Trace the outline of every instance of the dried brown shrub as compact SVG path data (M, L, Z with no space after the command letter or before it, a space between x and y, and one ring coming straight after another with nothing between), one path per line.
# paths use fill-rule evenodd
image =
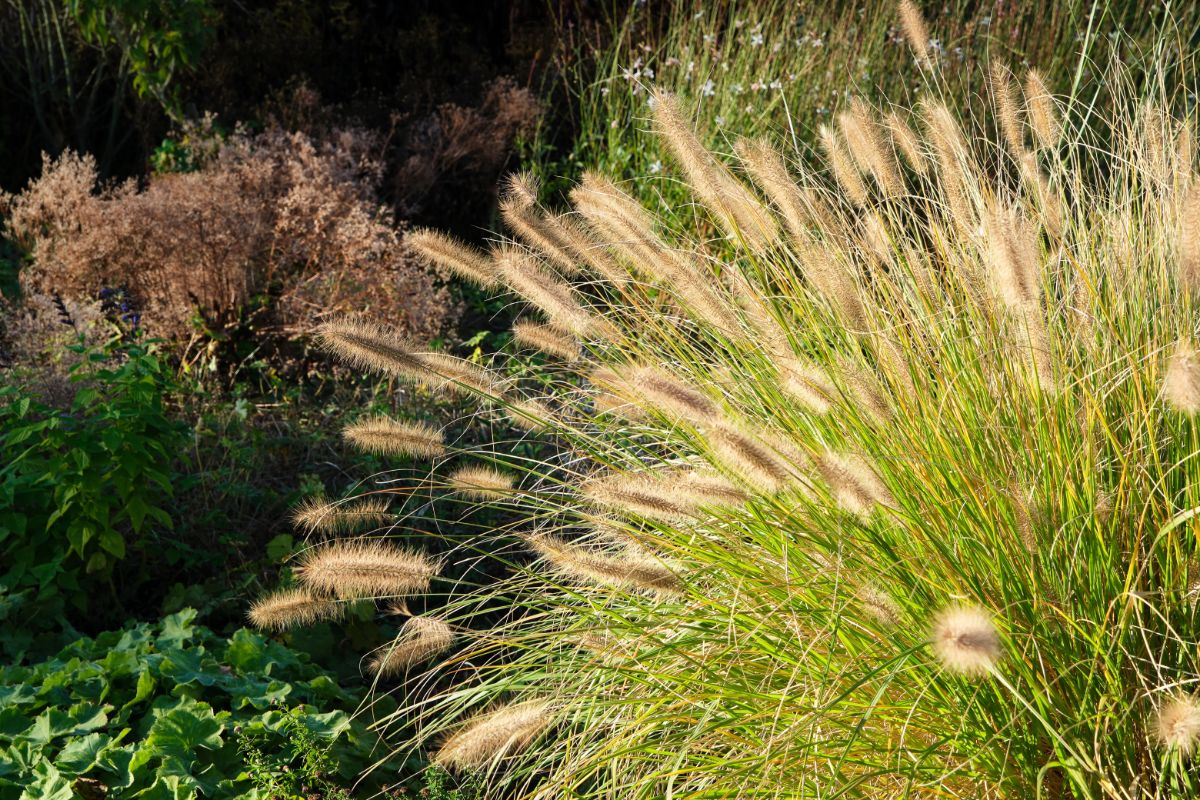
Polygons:
M434 190L460 192L464 186L483 184L493 187L512 152L514 140L533 131L541 115L542 110L534 93L516 84L511 78L501 77L486 84L480 105L467 107L450 103L440 105L434 114L413 124L409 131L405 149L408 154L400 164L393 177L398 210L408 215L417 214L430 203Z
M320 139L275 127L254 136L236 132L190 173L154 175L141 188L132 182L99 188L93 159L68 153L55 160L45 159L42 176L19 194L8 198L8 234L32 253L34 263L21 274L27 294L55 292L69 298L94 298L102 287L124 287L139 306L145 326L157 335L183 341L195 332L197 316L209 330L229 330L257 312L256 326L290 334L310 330L318 317L351 310L384 316L412 337L425 340L442 330L453 307L437 275L404 249L376 193L383 169L373 155L381 149L377 136L361 129L335 129Z

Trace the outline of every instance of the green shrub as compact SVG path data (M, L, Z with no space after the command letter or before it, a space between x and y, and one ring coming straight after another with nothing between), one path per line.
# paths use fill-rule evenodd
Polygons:
M11 619L19 608L25 630L46 627L69 608L85 613L114 595L109 585L115 567L132 549L144 546L150 529L171 530L174 522L169 511L174 463L185 452L186 426L169 417L163 397L175 388L171 373L150 345L135 344L93 353L71 372L76 389L69 411L47 407L12 385L0 389L0 546L4 571L0 578L0 609Z
M157 798L338 797L354 776L373 762L377 739L350 716L356 699L305 657L244 628L225 639L193 623L196 612L190 608L152 625L143 623L76 642L42 663L0 669L0 798L71 798L73 792L106 791L112 796ZM308 779L284 793L266 791L272 776L295 774Z

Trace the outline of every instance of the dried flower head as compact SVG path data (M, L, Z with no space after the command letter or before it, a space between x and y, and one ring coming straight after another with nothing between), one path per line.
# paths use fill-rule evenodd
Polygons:
M541 324L521 319L513 325L513 338L520 345L536 349L570 362L579 359L581 352L580 343L568 333L550 325Z
M820 142L825 154L827 162L838 184L849 200L859 207L865 207L869 199L869 193L855 164L837 131L827 126L821 126L819 133Z
M330 533L348 532L364 528L375 527L386 524L392 519L386 498L372 497L359 498L349 501L330 502L321 497L310 497L301 502L293 512L292 520L297 527L309 533L319 532Z
M304 554L295 570L296 577L314 592L345 598L389 596L403 596L428 589L430 579L437 573L437 565L425 555L379 540L361 541L347 540L316 547Z
M506 197L500 204L501 215L508 227L522 240L548 259L559 273L569 276L576 276L580 274L580 260L567 241L561 237L559 227L542 212L535 207L513 197Z
M1185 756L1191 756L1200 741L1200 704L1196 697L1180 695L1168 701L1156 710L1151 721L1154 735L1161 745L1168 749L1177 750Z
M515 755L529 745L552 721L552 704L543 700L529 700L520 703L505 705L480 715L468 722L458 731L446 739L433 755L434 762L446 768L467 770L482 768L507 756Z
M482 465L468 465L457 469L449 477L447 481L449 487L465 497L484 501L502 499L511 496L515 482L513 476L491 467Z
M514 400L505 406L505 411L510 421L519 428L535 433L546 432L562 424L554 412L545 402L536 398L524 398L518 400Z
M859 589L858 598L861 603L866 614L876 622L881 625L890 627L898 624L902 617L901 609L892 596L874 585L865 585Z
M994 61L991 66L990 75L990 83L999 126L1005 142L1012 156L1016 159L1024 158L1025 150L1021 110L1010 71L1001 61Z
M1167 404L1179 412L1192 415L1200 413L1200 353L1189 340L1183 339L1178 344L1174 353L1168 363L1162 386L1162 395Z
M395 640L375 653L368 663L368 669L374 674L382 676L392 676L406 672L413 667L443 653L453 646L455 639L454 632L448 624L434 617L414 616L405 622Z
M343 429L343 437L359 450L378 454L408 457L433 458L445 454L445 447L441 432L428 423L399 421L383 416L377 416L353 423Z
M318 329L318 340L323 346L354 366L364 369L389 372L400 375L411 375L415 372L422 373L426 370L419 359L413 355L416 345L393 330L375 322L348 317L322 324Z
M919 174L926 174L928 170L928 162L919 139L909 125L899 113L893 110L887 114L886 126L892 138L893 144L912 168Z
M753 246L764 247L774 240L777 226L757 198L729 173L699 141L686 119L676 96L663 91L657 91L654 96L654 118L659 135L671 149L687 175L692 189L715 215L728 236L733 239L743 239Z
M835 499L840 506L851 513L863 516L869 515L876 505L893 506L895 501L885 485L865 458L857 455L839 455L831 452L825 454L818 462L817 467L822 477L829 485Z
M664 371L653 367L636 367L629 371L629 381L646 409L663 412L672 417L685 420L695 425L712 418L718 413L717 405L699 390Z
M591 546L573 544L558 536L545 533L537 533L526 537L531 547L560 573L576 579L603 586L609 586L625 590L643 590L666 595L678 595L682 590L682 585L676 572L662 560L642 548L630 547L619 553L613 553Z
M339 619L344 610L344 605L335 600L315 596L305 589L287 589L277 591L255 601L250 608L248 614L249 621L257 628L279 630L321 621Z
M1037 69L1032 69L1026 74L1025 89L1027 114L1036 139L1041 148L1050 149L1056 148L1062 136L1061 120L1054 100L1041 73Z
M694 499L677 491L673 483L664 476L649 474L633 474L614 473L603 476L590 478L579 485L580 494L599 507L663 522L682 522L692 519L696 510Z
M606 325L584 308L581 296L571 286L543 267L535 256L516 247L507 246L494 249L493 255L498 271L507 285L524 299L542 311L554 326L578 336L603 335Z
M871 174L884 196L897 196L904 192L904 187L893 152L888 150L870 107L860 98L853 98L847 110L838 114L838 122L848 147L850 155L862 171Z
M915 55L918 64L924 69L932 69L932 64L929 55L931 41L924 17L920 9L913 0L901 0L898 6L898 10L904 34Z
M725 422L711 426L705 433L705 437L717 462L744 480L751 486L769 493L780 491L795 478L795 472L765 441L761 436Z
M494 288L499 282L493 265L485 253L460 241L449 235L429 229L418 229L408 233L403 241L428 264L445 268L459 277L486 289Z
M974 606L954 606L943 610L936 618L932 633L933 652L946 670L969 677L982 677L994 669L1002 654L1000 638L991 615L981 608Z
M1200 295L1200 181L1193 181L1192 185L1185 195L1180 207L1177 266L1177 273L1180 285L1186 290Z

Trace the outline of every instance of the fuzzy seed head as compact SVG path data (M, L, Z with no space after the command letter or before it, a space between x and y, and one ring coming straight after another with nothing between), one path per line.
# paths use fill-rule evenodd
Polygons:
M566 242L561 239L555 226L549 222L545 215L533 206L510 197L501 201L500 206L501 215L508 227L523 241L535 250L546 257L561 274L571 276L580 274L579 261Z
M992 618L984 609L974 606L955 606L943 610L936 619L932 630L932 645L935 655L946 670L971 678L983 677L994 669L1002 654L1000 638Z
M1184 339L1179 342L1168 363L1162 386L1162 395L1167 404L1176 411L1190 415L1200 414L1200 354L1191 341Z
M1179 283L1184 290L1200 296L1200 181L1193 180L1192 185L1185 195L1180 210L1177 264L1177 272Z
M344 318L321 325L318 329L318 341L326 349L334 353L349 363L361 369L388 372L398 375L410 375L424 370L419 359L413 355L416 345L389 328L370 321L354 318Z
M323 346L357 367L387 372L409 382L428 385L432 388L454 394L477 394L490 399L502 395L506 384L499 376L466 360L440 353L419 353L415 345L384 326L368 321L348 318L322 325L318 330L319 340Z
M446 234L428 229L419 229L406 234L404 241L424 262L432 266L444 268L461 278L484 288L494 288L498 283L495 270L486 254Z
M483 768L507 756L515 755L527 747L552 722L552 706L548 701L530 700L519 703L506 705L480 715L468 722L458 731L447 739L433 755L433 762L449 769L467 770Z
M891 136L894 147L900 152L913 170L922 175L928 173L928 162L919 139L909 125L897 111L890 111L887 116L886 126Z
M554 326L578 336L585 337L600 330L602 326L582 305L577 292L555 275L541 265L535 257L524 251L511 247L502 247L493 252L498 272L509 287L528 302L540 309Z
M535 433L547 432L562 424L547 404L536 398L525 398L513 401L505 407L505 411L512 424L524 430Z
M413 616L405 622L395 640L374 654L368 663L368 668L372 674L388 677L403 674L415 666L439 655L453 646L455 639L454 632L448 624L434 617Z
M308 551L294 570L300 582L313 591L322 595L344 598L403 596L427 590L431 578L437 573L436 565L425 555L379 540L360 541L348 540L321 546Z
M516 483L513 476L491 467L480 465L468 465L455 470L448 478L448 486L457 493L469 498L484 501L503 499L510 496Z
M906 38L915 55L918 64L924 69L932 69L932 63L929 56L931 40L922 11L913 0L901 0L898 6L898 10L902 28Z
M629 372L629 381L645 408L661 411L671 417L688 421L695 425L712 418L718 413L717 405L699 390L663 371L652 367L637 367Z
M631 474L614 473L587 479L578 487L582 496L600 508L638 516L666 523L681 523L693 519L696 509L693 499L677 491L670 481L652 474Z
M860 588L858 598L866 614L877 623L886 627L897 626L902 618L901 609L891 595L873 585L867 585Z
M441 432L428 423L400 421L384 416L376 416L347 425L343 430L343 437L354 447L364 452L402 457L436 458L446 452Z
M528 171L521 171L507 176L503 183L503 195L527 207L536 205L540 192L540 182L536 175Z
M1056 148L1062 136L1061 122L1054 99L1049 90L1044 78L1038 70L1032 69L1027 73L1025 84L1026 108L1028 118L1038 144L1041 148L1050 149Z
M1155 737L1163 748L1177 750L1184 756L1190 756L1200 743L1200 702L1194 696L1178 696L1163 704L1153 715L1152 728Z
M720 423L711 427L706 433L706 438L718 463L731 471L755 488L770 493L781 491L794 477L794 471L759 436L726 423Z
M1003 63L996 61L991 64L990 83L1001 133L1012 156L1017 159L1021 159L1025 153L1023 130L1020 107L1010 71Z
M349 502L330 502L318 497L310 497L299 504L293 512L292 521L296 527L308 533L341 533L384 525L392 519L386 499L379 497L371 497L359 498Z
M852 158L863 172L871 174L885 197L900 195L905 190L893 153L887 150L880 130L875 121L870 107L860 98L854 98L850 103L848 110L838 114L838 121Z
M863 517L869 516L877 505L894 506L895 501L890 492L866 459L856 455L841 455L830 452L825 454L818 462L817 469L828 484L838 505L847 511Z
M642 590L663 595L678 595L682 590L680 579L669 565L642 548L629 547L618 553L609 552L595 547L571 543L561 537L538 532L527 537L530 546L559 573L584 582L626 590Z
M334 600L315 596L305 589L287 589L277 591L254 602L248 611L248 619L255 627L265 630L282 630L293 627L311 624L319 621L336 620L343 614L344 605Z
M820 140L828 164L838 184L849 200L859 207L865 207L869 199L868 190L841 138L835 130L827 126L821 126L819 133Z
M818 415L824 415L831 409L833 401L839 396L837 388L827 375L817 367L793 358L779 362L780 380L780 388L794 399L799 401L808 411Z
M581 354L580 343L568 333L553 326L522 320L515 323L513 327L513 336L515 341L522 346L535 349L571 362L578 360Z

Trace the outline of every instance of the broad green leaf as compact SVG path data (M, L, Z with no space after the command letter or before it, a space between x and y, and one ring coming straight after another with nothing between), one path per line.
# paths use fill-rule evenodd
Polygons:
M101 733L92 734L71 740L59 752L53 761L59 770L68 775L80 775L86 773L99 763L104 753L115 744L111 736Z
M185 709L181 708L167 713L156 720L147 735L144 746L166 757L176 758L187 764L194 763L197 749L218 749L223 743L221 736L225 726L215 716L211 708L197 709Z
M30 783L21 795L21 800L74 800L74 794L69 781L59 771L55 766L46 762L37 765L34 769L35 780Z
M194 608L186 608L163 619L162 624L162 631L158 638L159 647L165 650L174 647L181 647L194 636L194 629L192 624L198 613Z
M103 772L110 787L123 789L133 785L136 777L134 771L135 745L128 745L124 747L108 749L101 757L99 767Z

